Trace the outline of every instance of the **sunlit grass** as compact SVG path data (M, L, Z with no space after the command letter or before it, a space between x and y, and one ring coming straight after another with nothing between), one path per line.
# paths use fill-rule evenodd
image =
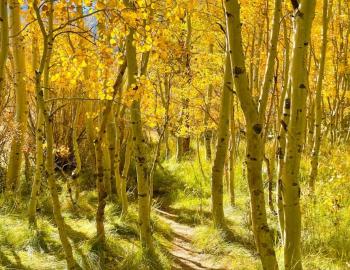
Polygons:
M314 197L309 196L308 183L310 168L310 158L304 154L301 164L301 182L302 192L301 203L303 218L303 228L302 237L304 261L304 269L348 269L350 265L350 206L350 181L350 172L349 168L350 164L349 147L342 147L330 151L322 151L320 155L319 174ZM200 164L196 158L178 163L173 160L165 162L164 166L181 183L183 188L175 191L176 199L170 206L178 210L179 220L190 224L201 225L197 228L194 243L197 247L203 247L206 252L218 250L223 251L219 254L230 261L232 269L256 269L260 268L259 260L253 256L246 257L247 262L239 266L244 257L233 262L230 258L229 252L224 252L228 246L234 254L240 250L246 252L246 248L238 247L233 243L221 242L220 237L212 239L211 235L219 236L217 232L213 232L210 216L210 182L211 168L210 163L205 160L203 149L201 149L201 160L205 178L201 172ZM233 209L229 204L229 198L225 189L224 201L226 206L225 213L227 220L231 221L230 226L233 232L248 239L253 242L249 218L249 193L244 170L243 160L241 156L236 162L235 174L236 204ZM277 230L277 217L267 209L270 227L273 229L276 241L278 240ZM280 266L283 266L283 249L277 245L276 251ZM321 149L328 149L331 147L326 145ZM322 268L318 265L317 261L322 262ZM277 194L273 193L274 199Z
M170 269L171 261L166 252L162 252L165 245L169 246L170 232L169 226L154 215L152 221L153 233L155 241L155 255L151 257L143 255L140 248L137 221L137 206L131 202L128 215L123 220L120 216L120 208L111 202L107 204L105 225L106 233L106 247L102 250L96 245L95 234L95 220L82 213L82 209L95 209L95 192L89 193L85 192L81 196L77 207L79 215L77 215L77 209L73 209L69 203L63 204L62 208L64 212L67 233L73 248L74 258L85 269L148 269ZM26 204L22 202L14 208L1 209L0 238L0 264L7 269L66 269L66 263L60 242L58 232L51 214L42 213L38 214L36 229L29 227L26 215ZM104 262L100 261L103 253ZM49 202L44 199L40 202ZM61 198L65 195L61 194Z
M213 228L211 217L210 179L211 175L211 163L204 158L204 149L201 147L201 163L195 154L179 163L173 158L162 163L155 173L155 200L154 207L172 211L177 217L177 221L195 228L192 240L193 246L202 253L209 254L228 269L262 269L254 245L254 240L251 228L249 194L242 155L236 162L235 173L236 203L234 207L230 206L224 177L224 210L229 233ZM128 216L121 218L120 204L109 200L106 207L106 250L101 250L96 246L95 233L95 219L97 200L96 192L83 190L75 208L67 195L66 187L61 184L60 199L69 237L72 244L76 261L85 269L171 269L172 259L168 252L171 247L172 232L169 224L159 217L157 211L153 211L151 225L155 242L155 255L150 257L141 252L139 240L137 204L131 199ZM310 158L304 157L301 163L301 182L302 190L301 203L303 228L302 235L304 270L339 270L348 269L350 264L350 189L350 159L350 148L343 146L331 151L322 151L320 158L319 175L314 196L310 196L308 188L308 178L310 170ZM40 196L37 229L29 228L26 215L28 200L19 198L0 198L0 264L7 269L65 269L66 265L56 226L52 214L52 205L48 191L44 191ZM268 210L268 219L276 240L276 250L279 266L283 266L283 248L278 244L277 225L277 217ZM102 251L105 259L103 265L101 259ZM322 148L329 149L330 145Z

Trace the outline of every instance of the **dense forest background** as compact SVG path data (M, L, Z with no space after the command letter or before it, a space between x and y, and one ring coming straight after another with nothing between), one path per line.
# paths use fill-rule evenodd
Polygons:
M349 66L350 2L341 0L134 0L29 0L0 0L0 264L3 269L227 269L341 270L350 268L350 71Z

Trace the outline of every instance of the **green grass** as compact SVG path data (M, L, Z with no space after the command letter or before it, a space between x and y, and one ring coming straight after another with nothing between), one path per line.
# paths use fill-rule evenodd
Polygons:
M228 269L259 269L261 263L251 249L254 242L249 222L249 192L244 172L242 155L237 161L235 170L236 208L229 207L229 200L226 189L224 194L225 214L228 225L237 241L232 241L212 227L210 212L210 183L211 167L204 157L204 149L201 148L201 158L203 171L205 176L203 177L198 159L194 156L190 159L177 164L174 159L162 163L168 175L177 180L176 189L169 190L170 203L168 207L179 216L178 221L195 226L197 226L193 242L196 247L205 252L218 256L220 260L228 265ZM305 153L301 163L301 175L302 195L301 200L303 229L302 236L304 269L340 269L350 269L350 195L350 149L346 146L341 146L331 151L322 151L320 155L319 174L314 196L309 196L308 185L308 178L310 170L310 159ZM277 217L267 208L269 223L274 232L277 232ZM279 265L283 266L283 251L281 246L277 243L276 249ZM322 149L332 149L327 145L323 145ZM264 173L263 180L268 177ZM274 234L278 242L277 233Z
M106 237L106 248L102 250L96 245L95 234L95 221L92 217L96 206L95 192L83 192L78 203L79 210L73 209L68 199L61 205L64 212L67 233L73 248L74 256L79 265L88 270L103 269L170 269L171 261L169 256L163 250L165 245L169 245L170 233L170 228L156 216L153 217L152 223L156 248L155 255L151 257L142 254L139 242L139 236L137 226L137 206L131 202L129 214L124 219L120 219L120 208L113 203L108 203L106 209L106 219L105 223ZM45 210L50 208L49 200L43 199L40 203L48 203L49 205L42 205L43 212L38 215L37 230L29 228L26 216L26 201L17 202L17 207L2 207L0 213L0 266L6 269L38 269L42 270L65 269L66 264L57 229L50 211ZM100 259L102 255L105 259L103 265ZM61 200L65 196L61 193Z
M154 206L167 210L177 215L177 221L194 227L193 246L200 251L211 255L228 269L242 270L261 269L260 262L255 250L249 217L249 192L244 172L242 156L237 160L235 172L236 206L230 207L226 187L224 197L226 222L229 231L220 231L212 227L210 209L210 187L211 164L204 159L204 149L201 148L201 165L194 154L187 160L177 163L174 158L163 162L155 173L155 191L156 198ZM78 209L74 208L67 195L66 187L60 180L60 198L70 240L73 247L75 259L85 269L171 269L172 261L168 251L171 246L172 233L169 225L159 218L156 211L152 213L152 228L156 250L154 256L145 256L140 250L137 216L137 206L131 197L130 213L123 219L120 218L121 206L110 201L106 207L106 249L102 250L96 243L95 234L96 192L88 189L82 191L78 203ZM302 194L301 199L303 231L302 236L304 270L344 270L350 268L350 181L350 147L342 146L329 152L323 151L320 157L319 175L314 196L310 196L307 186L308 176L310 169L310 159L304 156L301 164L301 174ZM65 269L66 265L56 226L53 221L51 199L45 187L39 200L40 210L38 217L38 230L29 229L26 216L28 197L14 198L0 197L0 269ZM275 232L277 257L281 267L283 264L283 251ZM273 231L277 231L277 219L268 209L268 220ZM105 259L103 265L100 259L101 254ZM329 149L329 145L324 145L322 149Z

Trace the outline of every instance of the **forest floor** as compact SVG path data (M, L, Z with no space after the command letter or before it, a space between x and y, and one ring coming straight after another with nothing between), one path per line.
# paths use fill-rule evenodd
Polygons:
M105 216L106 249L101 250L95 240L95 218L97 203L97 195L93 188L82 182L82 189L76 209L71 205L64 180L59 177L57 179L68 236L73 246L74 257L84 270L170 270L174 269L215 270L261 270L261 265L255 249L249 214L249 193L241 163L236 164L236 205L231 207L226 192L224 199L224 208L227 231L214 229L211 219L210 204L210 162L203 163L203 174L199 162L187 161L177 163L173 160L168 160L155 173L155 195L151 223L156 253L153 259L143 255L139 242L138 215L137 204L133 190L129 190L130 205L128 214L123 220L120 216L121 210L119 204L108 200ZM305 270L350 270L350 237L349 224L350 196L349 171L350 154L343 157L343 152L350 153L350 149L344 149L321 156L320 177L315 196L311 197L303 193L301 204L303 211L303 262ZM0 195L0 269L47 270L66 270L64 255L53 217L50 195L44 181L38 209L38 228L34 230L28 226L27 215L27 200L30 188L23 187L23 198L9 200ZM269 223L276 241L276 251L279 264L283 266L283 251L278 242L277 217L267 208ZM302 183L305 189L309 161L302 161ZM334 167L324 165L329 163L334 164ZM86 184L92 177L86 177Z

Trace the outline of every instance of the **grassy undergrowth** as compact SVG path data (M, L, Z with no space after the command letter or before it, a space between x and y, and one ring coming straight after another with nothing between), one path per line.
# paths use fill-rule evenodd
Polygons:
M195 155L189 160L178 163L173 159L164 161L155 174L155 191L156 198L154 206L170 212L177 216L176 221L194 227L193 246L201 252L214 255L219 264L228 269L240 270L261 269L260 262L255 250L249 215L249 194L242 159L237 159L235 172L236 202L235 208L230 206L225 187L225 214L228 231L220 231L213 228L210 211L210 183L211 165L205 159L201 148L201 163ZM307 186L310 160L305 156L302 161L301 177L302 181L302 193L301 202L303 218L303 260L304 270L343 270L350 268L350 184L350 148L339 147L339 149L321 153L319 175L314 196L308 195ZM97 199L95 191L82 191L76 210L71 204L64 184L60 191L60 198L70 240L73 246L75 259L85 269L156 269L172 269L172 259L168 252L172 236L170 227L153 210L152 219L152 226L156 249L155 257L145 257L140 250L137 220L137 205L131 201L129 215L124 219L120 219L120 208L117 203L109 202L106 208L106 249L101 251L95 242L95 215ZM26 214L28 200L24 197L20 200L0 198L0 269L65 269L66 265L57 230L54 224L49 196L45 187L40 199L37 230L29 229ZM276 216L268 209L269 222L275 236L277 254L280 266L283 266L283 251L280 245L276 226L277 222ZM106 260L101 261L101 253ZM327 145L322 149L330 149Z
M212 225L210 211L210 181L211 167L204 157L204 149L201 149L201 162L194 157L178 164L173 160L166 161L163 166L170 179L177 179L176 188L171 193L167 201L163 200L169 210L178 215L178 221L196 227L193 242L194 246L203 252L215 255L228 269L261 269L260 262L255 251L249 216L249 194L242 157L237 160L235 172L236 202L235 207L229 206L229 200L226 189L224 197L226 221L230 232L217 231ZM302 195L301 200L303 229L302 236L304 269L315 270L335 270L350 269L350 195L350 168L349 147L342 146L329 152L320 152L319 176L316 185L315 195L311 196L308 191L308 177L310 170L310 161L306 154L303 158L301 166ZM283 251L278 239L277 224L277 217L268 209L268 217L276 242L276 250L280 266L283 267ZM323 149L332 149L327 146L323 146Z
M102 250L96 245L95 236L95 222L94 217L96 198L95 192L84 192L80 197L77 209L74 209L66 199L61 208L65 214L66 229L73 247L75 259L83 269L93 270L100 269L171 269L171 261L166 249L171 240L170 227L155 215L151 218L156 250L154 257L147 257L142 254L139 243L139 237L137 225L137 208L133 202L130 206L129 213L125 219L120 219L120 209L115 203L109 203L106 208L106 248ZM0 264L3 269L34 269L47 270L66 269L66 264L57 229L54 224L53 216L49 210L50 206L42 204L43 213L38 214L37 229L29 228L27 220L25 202L17 202L15 207L2 207L0 214ZM105 259L101 262L101 254ZM5 205L3 200L1 205Z

